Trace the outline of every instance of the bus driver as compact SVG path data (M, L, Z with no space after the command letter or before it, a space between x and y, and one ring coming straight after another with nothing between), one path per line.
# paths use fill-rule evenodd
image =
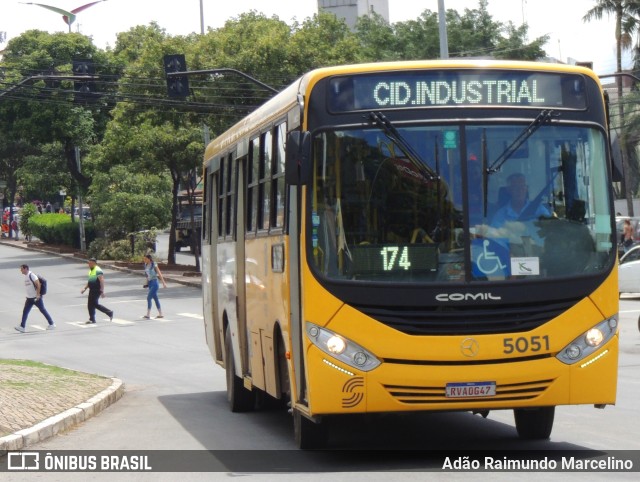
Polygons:
M513 173L507 179L507 190L509 195L509 199L507 203L497 210L492 219L491 226L498 228L502 226L509 221L517 221L526 219L521 219L526 210L532 208L528 199L528 188L525 176L521 173ZM537 219L540 217L551 217L550 211L540 202L535 208L526 218L531 219Z

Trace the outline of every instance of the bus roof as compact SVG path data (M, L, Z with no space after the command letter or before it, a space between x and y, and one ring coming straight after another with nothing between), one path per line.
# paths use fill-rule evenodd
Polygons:
M460 58L444 60L399 61L342 65L319 68L308 72L226 131L218 136L207 146L204 158L205 162L213 158L216 153L223 151L234 145L243 138L251 134L265 124L273 123L282 118L292 109L299 105L300 95L304 101L305 94L313 88L317 82L327 77L349 74L358 74L399 70L442 69L476 69L499 70L525 70L570 73L577 73L590 77L600 85L599 77L593 71L585 67L564 64L527 61L493 60Z

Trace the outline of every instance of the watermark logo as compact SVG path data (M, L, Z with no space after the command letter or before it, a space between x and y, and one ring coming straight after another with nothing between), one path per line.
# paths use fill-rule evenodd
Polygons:
M31 470L39 470L40 466L39 455L41 455L37 452L13 452L8 454L8 470L28 471Z

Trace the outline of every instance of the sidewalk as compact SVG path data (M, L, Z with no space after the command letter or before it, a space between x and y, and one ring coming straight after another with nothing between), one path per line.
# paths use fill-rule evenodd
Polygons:
M10 451L18 451L49 438L89 419L120 399L124 393L124 385L121 380L67 370L35 362L12 360L0 360L0 457Z
M77 372L35 362L0 359L0 457L11 451L16 451L45 440L53 436L87 420L121 398L124 393L124 383L118 379ZM163 267L163 274L166 281L197 287L201 287L201 276L190 267ZM74 253L63 253L60 249L48 247L39 243L27 243L22 240L0 238L0 243L27 250L44 252L84 263L87 259ZM101 267L134 273L145 276L141 266L99 260Z

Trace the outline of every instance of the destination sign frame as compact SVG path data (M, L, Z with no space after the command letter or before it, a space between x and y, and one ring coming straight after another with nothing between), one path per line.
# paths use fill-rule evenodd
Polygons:
M380 72L331 78L329 84L327 101L329 111L336 113L351 111L418 108L469 107L525 107L582 110L588 107L585 77L579 74L517 70L425 70Z

